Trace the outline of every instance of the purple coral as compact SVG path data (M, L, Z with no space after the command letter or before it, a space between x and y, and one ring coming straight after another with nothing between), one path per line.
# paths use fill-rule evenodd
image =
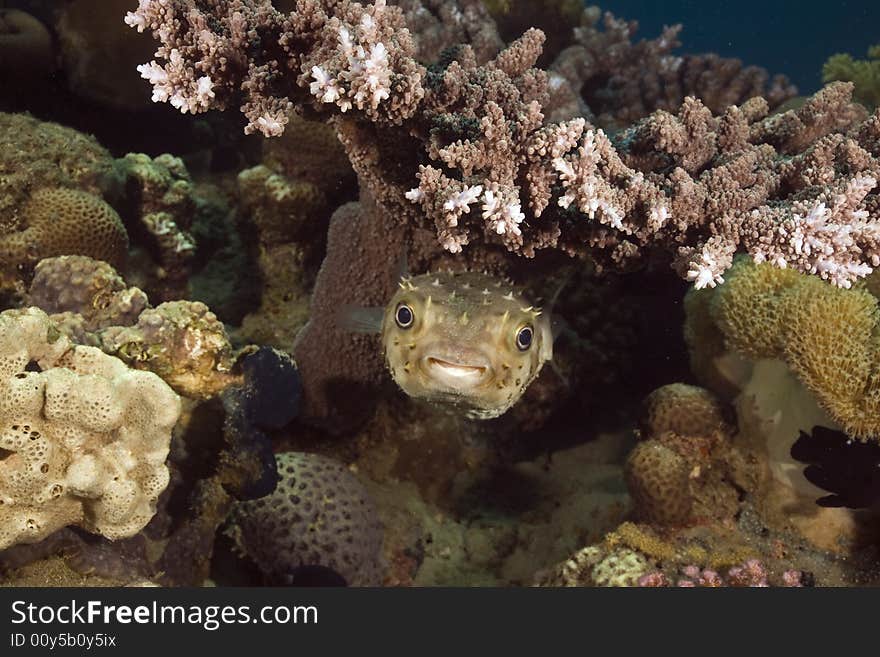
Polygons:
M676 580L675 586L681 588L724 587L770 587L769 574L765 565L759 559L749 559L741 564L731 567L724 576L712 569L702 568L696 565L687 565L680 570L681 577ZM666 574L659 570L647 573L638 579L638 587L668 587L672 585ZM803 587L804 572L797 570L786 570L781 577L781 587Z

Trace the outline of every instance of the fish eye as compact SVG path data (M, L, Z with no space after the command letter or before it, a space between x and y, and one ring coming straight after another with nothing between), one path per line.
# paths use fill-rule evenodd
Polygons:
M411 307L404 303L398 305L395 314L395 319L398 326L403 329L408 329L413 325L414 319L414 313Z
M522 327L517 331L516 338L516 346L521 351L527 351L531 346L533 339L533 328L527 325Z

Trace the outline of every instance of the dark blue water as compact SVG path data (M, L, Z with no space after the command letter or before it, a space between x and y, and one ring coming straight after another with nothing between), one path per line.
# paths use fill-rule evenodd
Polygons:
M868 46L880 43L880 0L846 0L834 2L778 0L738 0L734 2L719 2L692 0L606 0L602 2L590 2L623 18L639 20L640 26L638 36L650 38L656 36L664 24L684 23L681 39L684 52L715 52L723 56L741 58L745 63L763 66L771 73L784 73L797 85L802 93L811 93L821 86L821 66L831 54L846 52L863 59Z

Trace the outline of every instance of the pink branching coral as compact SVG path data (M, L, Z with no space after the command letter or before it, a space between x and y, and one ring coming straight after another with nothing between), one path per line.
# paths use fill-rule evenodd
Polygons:
M415 45L400 8L379 0L366 6L347 0L299 0L289 15L276 11L268 0L139 0L140 6L125 19L138 30L151 29L161 43L156 60L140 68L154 86L154 99L168 101L183 111L197 112L238 102L249 121L246 131L280 135L293 107L307 108L331 117L361 182L384 211L412 225L433 224L442 247L454 253L473 243L499 244L527 258L545 247L620 265L655 249L674 254L674 268L698 287L716 286L737 251L746 251L757 260L812 273L845 288L880 264L880 207L875 189L880 171L880 114L860 125L865 112L850 102L851 84L830 84L798 109L768 117L769 102L755 97L716 113L698 99L686 97L676 115L661 109L613 138L580 117L554 124L544 117L554 87L568 82L534 67L542 49L544 34L533 28L483 65L468 44L446 51L441 61L427 69L414 59ZM674 45L675 29L644 47L658 57ZM612 22L611 27L627 40L632 29Z

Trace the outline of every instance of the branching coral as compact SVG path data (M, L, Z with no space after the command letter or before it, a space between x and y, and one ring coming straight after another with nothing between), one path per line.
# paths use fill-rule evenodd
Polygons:
M19 542L34 542L67 525L77 525L112 539L132 535L141 530L155 513L157 498L169 481L165 462L173 429L181 409L177 395L154 374L130 370L124 363L92 347L75 346L58 332L44 312L33 309L0 313L0 528L0 550Z
M621 126L640 119L657 109L675 111L688 95L697 97L716 114L722 113L728 106L742 103L756 96L764 97L772 109L796 94L796 90L784 76L775 76L771 81L766 71L756 66L744 67L739 60L721 58L714 54L677 56L674 51L680 44L677 38L683 27L679 24L665 28L660 36L651 40L631 41L638 28L637 21L625 21L592 5L583 10L580 26L575 28L575 43L562 51L551 66L553 72L562 76L574 89L579 91L602 125Z
M427 70L414 59L414 46L400 9L379 2L364 6L349 1L303 0L288 15L277 11L266 0L238 0L230 3L144 0L125 20L140 30L151 29L162 42L155 61L141 68L153 84L155 100L167 100L185 112L227 107L240 96L249 131L280 135L294 105L331 115L358 175L383 210L403 220L433 223L442 247L455 252L472 243L489 242L527 256L548 247L620 264L656 247L676 255L676 269L699 287L717 285L738 249L770 263L816 274L844 288L880 264L877 234L878 205L872 201L878 174L877 117L858 129L863 114L850 103L851 86L841 82L823 89L798 110L764 118L770 106L763 99L751 99L716 116L698 100L687 98L676 116L660 110L613 141L580 117L559 124L547 123L543 109L550 98L551 76L533 67L542 49L543 33L531 29L486 64L478 65L473 49L464 45ZM849 140L833 133L855 128ZM838 140L834 149L821 139ZM663 39L652 47L667 48Z

